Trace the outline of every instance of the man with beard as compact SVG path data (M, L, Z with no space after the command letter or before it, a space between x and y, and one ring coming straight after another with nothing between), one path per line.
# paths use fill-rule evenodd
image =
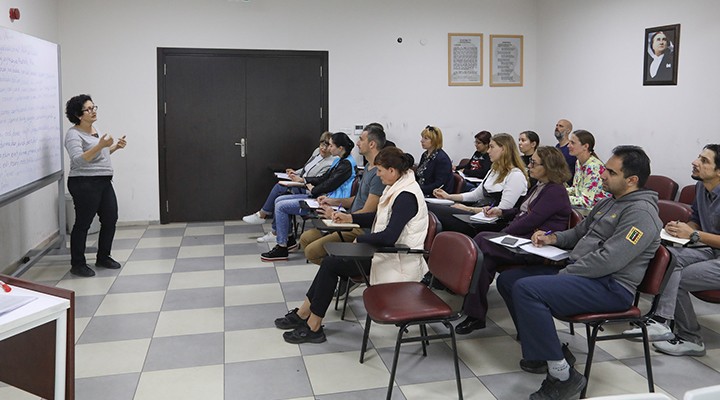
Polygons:
M649 339L660 342L652 344L656 351L675 356L704 356L706 352L697 318L691 301L690 292L720 289L720 144L707 144L692 165L692 178L698 181L696 185L696 197L692 206L692 215L688 223L676 221L667 223L665 230L672 236L689 239L691 244L700 243L707 246L698 248L680 247L668 247L678 263L661 297L656 315L648 324ZM668 325L668 320L675 320L675 335ZM627 332L639 332L641 328L635 328Z
M573 129L572 123L568 120L564 119L560 119L557 123L554 131L554 135L558 141L557 147L563 154L570 170L571 176L568 184L572 185L574 173L575 173L576 160L575 156L570 155L568 146L569 142L569 135Z

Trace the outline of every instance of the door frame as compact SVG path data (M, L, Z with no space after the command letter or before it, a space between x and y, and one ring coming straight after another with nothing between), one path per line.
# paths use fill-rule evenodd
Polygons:
M158 158L159 212L161 225L169 222L167 209L164 205L168 204L168 199L166 175L167 162L166 155L165 106L166 93L165 86L165 72L166 56L192 56L241 57L318 57L321 61L321 75L323 95L321 116L323 131L328 131L329 102L328 51L282 50L235 49L187 48L177 48L157 47L157 107L158 129Z

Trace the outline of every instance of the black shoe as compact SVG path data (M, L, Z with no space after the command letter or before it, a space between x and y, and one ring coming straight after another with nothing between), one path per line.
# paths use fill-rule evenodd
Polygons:
M539 374L547 373L547 362L540 360L528 360L522 359L520 362L520 366L522 370L532 373ZM567 343L562 345L562 350L564 357L568 364L572 367L576 364L576 358L572 352L571 352Z
M292 331L283 333L283 337L285 341L292 344L313 343L321 343L326 341L326 337L322 326L320 328L316 333L312 331L307 324L303 324L303 325L297 328Z
M273 249L268 252L261 254L261 261L271 261L288 260L288 248L278 245L276 245Z
M299 243L297 243L295 238L293 237L295 236L290 236L289 238L288 236L287 247L288 252L294 251L295 250L299 248Z
M98 267L101 267L109 269L120 269L122 265L110 257L108 257L105 259L96 261L95 265Z
M455 333L461 335L465 335L470 333L476 330L486 328L486 322L482 320L472 317L468 316L465 320L458 324L455 328Z
M548 374L543 382L542 381L541 388L536 392L531 394L529 398L531 400L571 400L578 399L587 382L585 377L573 368L570 368L570 377L565 381L561 381Z
M95 276L95 272L86 264L79 266L72 266L71 271L70 269L71 274L84 277L90 277Z
M276 319L274 322L277 328L286 330L289 329L295 329L304 325L306 325L306 320L301 318L297 313L298 308L293 309L289 311L284 317Z

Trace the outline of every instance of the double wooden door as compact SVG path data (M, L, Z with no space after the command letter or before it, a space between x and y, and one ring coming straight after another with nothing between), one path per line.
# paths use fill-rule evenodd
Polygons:
M327 129L327 52L236 50L162 49L158 51L158 83L160 218L162 223L177 222L234 220L259 209L274 181L272 171L301 165L317 145L320 134Z

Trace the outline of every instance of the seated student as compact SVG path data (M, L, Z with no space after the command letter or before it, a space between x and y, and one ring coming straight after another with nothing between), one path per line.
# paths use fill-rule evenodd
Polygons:
M306 212L300 208L299 200L310 197L317 197L324 194L331 198L338 197L342 198L349 197L353 180L355 175L355 162L350 153L354 145L348 136L342 132L337 132L332 135L328 148L332 155L339 157L326 173L318 177L306 177L301 179L307 186L307 193L280 196L275 200L274 215L272 226L272 231L257 240L259 242L269 242L273 240L277 242L276 246L268 252L261 254L261 261L269 261L286 260L288 256L288 249L297 247L295 238L290 236L291 224L290 215L301 215Z
M520 207L508 209L494 208L487 215L512 219L511 223L500 232L520 237L529 238L537 229L545 232L566 230L571 212L571 206L564 185L570 175L564 156L558 149L548 146L542 146L533 154L528 165L530 177L537 180L537 184L531 188ZM488 307L487 293L496 273L497 266L536 263L542 263L542 259L536 256L518 254L503 246L490 241L497 234L480 232L474 239L484 255L482 269L476 292L466 295L463 310L468 317L454 328L457 334L466 334L485 327Z
M590 132L583 130L578 130L569 135L569 153L577 158L573 181L573 185L567 189L572 206L588 209L592 209L596 202L611 195L603 189L603 185L601 177L605 169L603 162L597 157L594 151L595 138Z
M446 152L442 150L443 142L442 132L439 128L428 125L421 133L421 146L425 150L422 154L415 173L416 178L424 194L427 196L431 195L433 190L442 187L446 188L451 193L454 189L454 181L452 164L450 159Z
M411 171L413 158L398 148L390 147L382 150L375 159L378 175L386 187L379 201L377 213L354 214L334 213L332 218L339 222L354 222L366 227L372 227L372 233L356 237L357 243L368 243L381 246L392 246L401 243L415 249L422 249L427 232L428 216L423 194ZM330 256L325 257L306 295L305 301L300 307L290 311L283 317L275 320L275 324L279 329L292 330L283 334L284 340L292 344L307 343L320 343L327 340L321 323L332 300L340 276L352 276L358 273L357 263ZM371 261L363 262L362 267L369 275L370 284L376 284L405 281L419 281L428 269L422 254L376 253Z
M526 168L529 166L529 163L532 156L534 154L540 143L539 135L533 131L524 131L519 134L518 141L518 146L520 153L521 158L525 164ZM536 180L530 177L530 187L536 184Z
M573 125L568 119L560 119L556 124L554 132L554 135L558 142L555 147L559 149L564 155L570 170L571 177L567 185L572 185L572 178L575 172L575 167L577 159L569 153L569 136L573 129L572 130Z
M720 144L707 144L692 165L692 178L698 181L696 185L696 196L692 206L692 215L688 223L678 222L669 222L664 229L672 236L689 239L692 244L701 243L708 246L699 248L667 247L676 259L676 267L660 299L655 317L649 322L648 333L650 340L660 342L652 344L656 351L675 356L704 356L706 352L701 333L701 329L691 301L690 292L708 290L720 290L720 162ZM675 335L667 324L669 320L675 320ZM640 328L634 328L627 333L640 332Z
M526 174L524 164L520 158L517 147L512 136L504 133L500 133L493 136L490 142L488 154L492 162L491 170L484 180L482 185L471 192L458 194L448 194L444 189L437 189L432 193L438 198L452 200L458 202L474 202L473 207L457 203L451 206L435 204L430 204L429 208L438 218L442 224L443 230L455 231L474 236L480 230L498 231L506 226L504 220L494 224L484 224L480 227L475 227L456 218L452 214L475 214L481 211L486 211L496 206L502 209L510 209L516 206L520 198L527 193L528 185L528 178Z
M487 153L490 140L492 135L487 131L480 131L475 136L475 148L476 150L468 161L460 165L456 166L455 171L460 172L467 177L477 178L481 179L485 178L491 167L491 162ZM477 185L467 181L465 181L462 192L470 191L477 187Z
M520 337L523 359L520 363L521 369L539 374L547 371L547 376L540 389L531 395L530 399L577 399L587 380L571 366L572 357L563 353L552 315L568 316L586 313L622 311L632 306L635 290L643 278L648 265L660 243L659 235L662 225L658 215L657 193L643 188L650 173L650 160L643 150L636 146L617 146L602 175L605 186L614 197L601 200L584 220L572 229L547 235L540 230L533 234L532 241L536 246L555 245L561 248L572 249L565 268L558 274L557 267L541 264L507 270L498 277L497 288L507 305Z
M330 167L337 158L331 155L328 149L329 141L332 134L329 132L325 132L321 135L319 147L314 151L303 167L297 170L290 169L286 169L286 173L292 178L301 179L304 177L314 177L323 175ZM243 217L243 221L249 224L261 224L265 222L265 219L273 214L275 201L279 196L287 194L300 194L304 188L292 187L288 187L277 183L272 188L262 208L257 212Z
M332 213L330 206L341 206L351 213L362 213L375 212L380 197L385 187L376 173L377 169L374 163L376 156L385 145L385 134L381 127L374 125L368 125L364 129L357 142L359 153L367 159L368 163L359 185L357 194L352 197L340 198L329 198L325 196L318 197L319 203L324 206L317 213L327 219ZM320 265L323 259L327 254L324 248L324 243L341 241L339 235L335 233L325 235L317 229L311 229L304 232L300 238L300 244L308 261ZM342 232L344 241L351 242L358 236L366 232L361 228L355 228L351 231Z

